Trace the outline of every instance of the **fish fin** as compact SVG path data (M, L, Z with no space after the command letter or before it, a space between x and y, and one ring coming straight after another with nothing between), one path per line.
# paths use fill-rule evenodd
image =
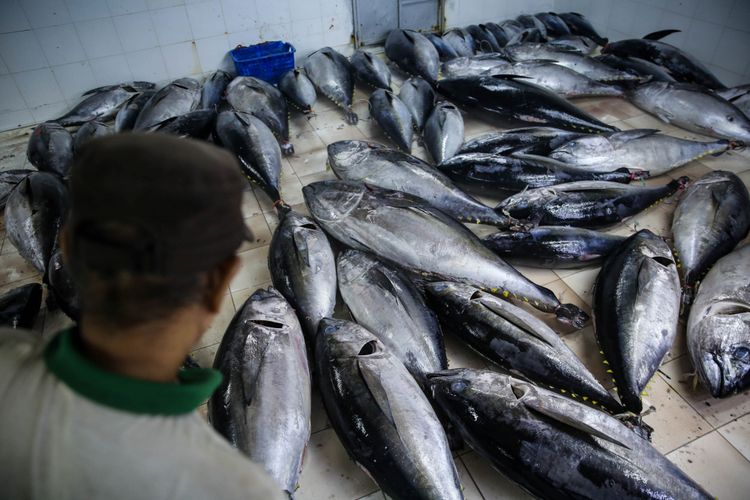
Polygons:
M512 310L508 309L503 309L497 305L494 301L488 300L484 300L482 296L480 295L477 297L472 296L471 301L477 301L482 306L490 311L503 317L503 319L516 326L523 331L544 343L552 348L557 348L558 346L551 344L549 340L539 334L533 326L528 324L521 318L515 315L512 315ZM502 296L506 296L504 292Z
M414 37L405 30L402 31L402 32L405 37L408 40L413 44L415 43L415 41Z
M368 366L367 358L361 358L357 360L357 366L360 374L365 384L376 403L383 413L390 421L394 426L396 425L389 400L387 392L383 386L379 378ZM370 352L365 349L378 349L378 345L377 341L373 340L364 345L360 353L361 356Z
M260 372L268 345L266 345L261 355L254 358L254 362L250 363L244 362L240 362L240 365L242 373L240 378L242 382L242 395L245 406L249 406L254 401L256 394L256 387L255 382L257 381L259 372ZM245 349L248 350L247 343L254 340L252 335L248 335L245 340Z
M624 142L650 136L660 132L662 132L658 129L634 129L630 130L625 130L618 132L616 132L610 135L610 140L619 140Z
M500 73L496 74L492 74L491 76L492 78L510 80L523 80L530 79L530 77L519 75L505 74Z
M683 30L677 29L668 29L666 30L662 30L650 33L641 38L644 38L642 39L657 41L671 34L678 33Z
M294 245L293 246L296 258L297 261L304 267L311 267L311 261L309 249L306 240L295 230L292 237Z

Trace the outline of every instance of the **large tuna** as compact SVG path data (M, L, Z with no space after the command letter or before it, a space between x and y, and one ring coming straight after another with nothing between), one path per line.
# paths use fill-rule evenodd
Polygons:
M46 122L36 126L30 135L27 147L27 157L30 163L42 171L50 172L63 177L67 175L72 163L74 151L72 135L58 123Z
M466 142L460 149L458 153L478 153L509 154L520 151L526 154L545 156L561 145L586 134L552 127L526 127L522 128L509 129L498 132L491 132L474 138Z
M689 353L701 381L714 397L726 397L750 386L750 283L747 278L750 268L750 245L746 245L721 258L708 273L699 288L690 312L687 325L687 340Z
M133 127L137 131L146 131L156 126L167 119L187 113L196 109L200 106L201 96L201 85L197 80L190 78L182 78L172 82L155 93L144 105L137 117Z
M349 247L373 253L390 262L419 273L427 280L448 280L465 282L492 292L527 302L537 309L556 314L559 319L581 327L589 319L585 313L572 304L562 304L549 289L534 284L494 254L467 228L421 200L404 193L365 186L360 183L337 181L324 181L310 184L303 188L304 197L312 215L328 233Z
M304 113L310 113L317 99L317 94L314 86L308 77L298 68L289 71L282 76L278 84L279 88L286 97L290 104L297 108Z
M155 132L166 133L176 135L180 137L188 137L206 140L214 130L217 114L214 109L200 109L182 115L167 119L152 130Z
M57 248L51 257L48 266L48 277L47 275L48 288L52 295L57 306L69 317L75 321L80 321L81 305L80 297L70 272L63 259L61 249Z
M395 499L456 500L463 498L459 480L444 431L430 404L417 383L394 354L376 337L359 325L342 320L324 319L321 323L316 342L316 361L321 393L331 424L351 457L362 466L388 496Z
M573 12L558 14L558 15L565 23L573 34L585 36L593 40L599 45L604 46L608 44L608 39L601 36L583 15Z
M617 387L620 400L627 409L637 414L642 411L641 395L671 347L676 336L680 307L680 284L676 264L669 246L659 237L647 230L641 230L630 237L605 260L596 282L594 294L595 334Z
M458 54L452 45L451 45L441 37L439 35L432 33L425 33L426 38L433 44L438 52L440 60L443 61L452 59L458 57Z
M138 116L146 104L156 92L155 90L143 90L145 91L133 95L117 112L114 123L114 129L116 133L132 130L134 126Z
M594 57L595 59L615 69L627 72L646 81L659 81L674 82L676 81L665 68L646 60L635 57L620 57L613 54L605 54Z
M201 91L201 101L200 105L201 109L218 111L218 108L224 97L225 91L232 78L230 74L222 70L217 70L207 77L203 84Z
M474 47L474 41L470 34L460 29L452 29L445 32L443 38L455 51L459 57L466 57L474 55L475 52Z
M106 136L114 133L114 128L99 121L91 121L82 125L76 132L73 137L73 151L76 152L80 151L87 142L93 139Z
M440 408L446 412L472 448L491 462L494 467L537 497L548 499L594 499L613 498L634 500L647 498L709 500L711 496L647 442L615 418L579 402L507 375L485 370L457 369L430 375L430 384Z
M571 35L571 31L570 29L563 19L553 12L541 12L534 15L537 19L543 23L546 29L548 34L556 38L562 36Z
M9 290L0 296L0 327L15 329L29 329L33 327L41 305L42 297L42 285L38 283L31 283Z
M404 82L399 91L399 97L411 112L416 130L421 131L435 103L435 93L431 86L421 77L411 77Z
M124 104L141 92L153 89L155 84L148 82L131 82L117 85L108 86L90 90L83 94L84 99L80 102L69 112L54 121L63 126L79 125L92 120L98 120L105 121L113 117Z
M399 29L394 29L389 34L385 43L385 52L388 58L397 64L402 70L411 75L419 75L429 83L434 84L437 80L439 68L439 56L437 51L430 41L423 35L415 31Z
M485 52L499 52L502 48L491 31L483 27L483 25L468 25L465 29L472 37L476 44L476 49Z
M371 110L371 114L388 138L396 144L398 148L407 153L411 153L411 148L413 136L413 118L410 110L401 100L390 91L382 89L377 89L371 95L369 101Z
M369 53L362 50L358 50L351 56L350 61L355 77L363 83L376 88L391 90L391 73L387 66L383 60Z
M504 73L504 69L510 65L510 62L506 55L495 53L488 53L465 57L459 57L442 63L441 68L442 76L446 78L457 77L471 77L495 73L500 74Z
M324 47L308 56L304 63L304 68L307 76L319 91L344 110L345 120L350 124L357 124L358 116L352 109L354 86L354 79L350 62L342 55L329 47Z
M304 338L294 311L276 289L256 290L238 311L225 333L214 360L214 367L222 373L224 379L209 401L208 412L212 426L233 445L263 467L280 488L290 495L296 490L304 453L310 436L311 386Z
M29 175L34 172L34 170L26 169L13 169L9 170L0 171L0 210L3 210L10 195L17 185Z
M426 123L424 129L424 140L425 146L433 159L438 164L454 156L463 144L464 138L464 121L460 111L456 106L451 103L446 101L442 101L435 106Z

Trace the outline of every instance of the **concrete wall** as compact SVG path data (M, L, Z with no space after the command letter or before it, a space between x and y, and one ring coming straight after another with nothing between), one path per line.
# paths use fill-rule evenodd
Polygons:
M560 12L575 11L587 16L601 33L613 40L638 37L663 29L681 29L682 33L671 35L663 40L692 54L708 67L728 86L750 83L750 0L555 0L555 10Z

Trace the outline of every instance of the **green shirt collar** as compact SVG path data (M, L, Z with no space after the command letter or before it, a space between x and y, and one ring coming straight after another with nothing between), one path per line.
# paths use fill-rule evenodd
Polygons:
M221 382L221 373L216 370L197 368L180 370L178 375L179 383L165 383L136 379L104 370L85 358L79 350L79 334L76 328L60 331L47 345L44 352L44 358L48 369L75 392L97 403L113 408L133 413L168 415L177 415L192 412L212 394Z

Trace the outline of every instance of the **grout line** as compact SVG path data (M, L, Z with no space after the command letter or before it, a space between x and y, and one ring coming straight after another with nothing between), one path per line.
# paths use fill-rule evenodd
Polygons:
M474 478L472 473L470 469L464 461L462 456L457 457L463 466L472 482L479 493L482 500L486 500L485 496L476 480Z

